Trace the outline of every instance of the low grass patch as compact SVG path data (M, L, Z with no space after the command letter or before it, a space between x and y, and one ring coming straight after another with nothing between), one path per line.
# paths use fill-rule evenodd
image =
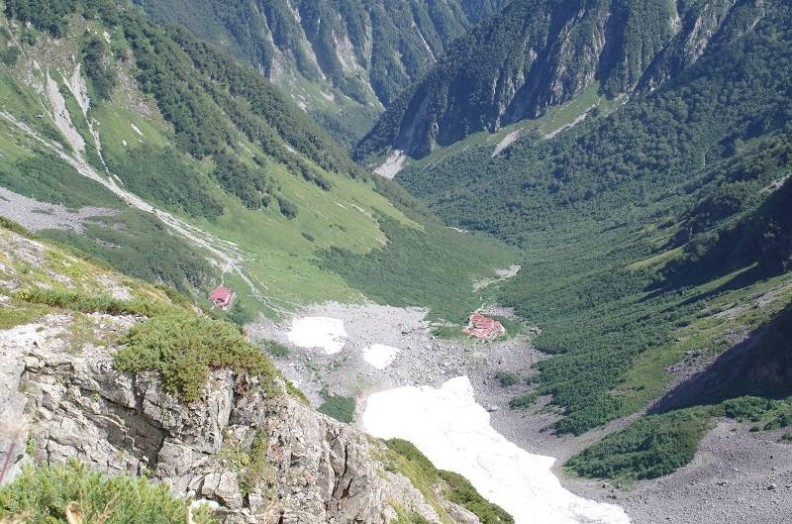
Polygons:
M188 501L175 498L170 494L166 484L151 485L146 479L123 476L109 477L101 473L93 472L86 467L74 462L65 467L28 468L13 482L0 489L0 521L58 524L67 522L67 506L80 512L87 523L122 524L134 523L183 524L187 521ZM195 510L192 516L194 524L211 524L219 522L211 516L206 509Z
M482 298L473 291L473 282L482 275L488 274L513 262L512 252L495 241L461 233L437 226L428 226L422 230L402 225L395 220L383 216L378 218L388 239L387 245L362 255L336 248L322 251L320 266L341 276L354 287L382 303L400 307L430 307L430 318L461 321L481 306Z
M12 299L4 303L0 304L0 330L5 330L30 323L52 311L50 307L43 305L27 303L16 299Z

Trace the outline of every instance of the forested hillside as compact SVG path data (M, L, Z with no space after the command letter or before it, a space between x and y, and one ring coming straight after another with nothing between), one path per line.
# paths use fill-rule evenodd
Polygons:
M493 141L473 136L459 146L438 151L398 175L397 179L452 224L462 228L488 232L523 248L524 260L521 274L502 286L501 301L544 329L534 343L553 358L540 362L536 394L550 394L560 416L554 427L557 432L580 434L651 405L685 377L705 372L717 357L747 341L763 340L756 353L741 353L740 372L722 373L728 366L716 366L705 381L715 404L729 398L762 393L754 382L775 372L773 396L792 394L784 378L788 372L788 347L768 348L784 337L774 334L787 316L790 293L790 174L792 55L792 11L783 1L735 3L697 59L664 70L676 45L659 46L651 66L611 70L607 77L596 73L604 93L615 94L634 84L639 88L630 98L605 110L590 112L587 120L553 137L530 130L495 154ZM572 463L579 474L636 477L666 474L690 460L710 417L723 411L707 409L680 414L672 410L656 422L642 423ZM479 115L475 101L450 98L436 113L450 122L458 115ZM668 440L658 439L631 463L633 453L657 427L667 423ZM684 4L691 10L714 9L715 3ZM607 468L588 468L599 459L607 460ZM677 448L665 448L663 442L684 442ZM474 125L447 128L476 130Z
M369 129L377 115L403 90L422 77L453 40L467 32L476 21L496 11L502 0L442 0L430 2L415 0L346 0L342 2L321 1L247 0L232 2L212 0L135 0L157 21L181 24L199 37L225 47L229 52L257 68L267 77L290 93L294 100L349 145Z
M317 300L361 300L361 287L320 266L322 253L333 248L355 257L387 249L400 250L406 247L386 240L386 219L441 243L465 260L454 283L462 309L477 307L471 284L479 273L488 274L512 256L492 242L476 240L444 228L393 184L373 179L350 160L343 148L258 72L236 62L182 28L157 26L136 9L108 0L65 0L58 2L8 0L1 19L0 111L0 185L3 213L53 239L73 245L131 275L175 287L202 302L211 288L223 283L236 289L238 298L229 315L238 322L251 321L259 311L275 317ZM417 282L430 277L417 263L402 277ZM494 260L473 256L479 244L496 253Z
M508 124L543 115L548 107L562 105L594 85L606 99L648 91L675 77L726 42L741 35L765 14L764 2L738 2L719 0L696 2L659 2L652 0L610 0L557 2L550 0L515 0L502 11L453 44L426 77L399 97L357 149L361 159L390 147L402 150L415 157L424 157L437 146L447 146L479 130L493 132Z

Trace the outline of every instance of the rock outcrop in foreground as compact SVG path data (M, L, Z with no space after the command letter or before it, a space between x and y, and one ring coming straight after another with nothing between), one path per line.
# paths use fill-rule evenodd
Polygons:
M158 374L151 372L133 374L115 371L111 359L128 330L146 318L50 309L0 332L0 403L4 431L0 436L0 465L11 452L7 481L27 462L61 464L76 459L92 468L112 474L142 475L170 485L174 494L211 505L225 522L290 523L385 523L413 513L438 522L437 510L451 515L456 507L438 497L429 502L394 465L385 444L316 412L291 395L280 378L273 384L261 384L257 378L216 369L204 384L199 400L188 405L166 391ZM34 285L77 289L79 281L62 274L46 283L30 281L38 275L56 276L55 269L46 267L53 259L74 269L87 263L0 228L0 281L0 305L7 320L9 312L30 313L12 290ZM38 253L43 272L16 272L22 258ZM107 276L104 281L110 290L135 283ZM479 522L474 516L459 507L460 522ZM130 290L137 296L154 288ZM91 266L87 274L102 273Z

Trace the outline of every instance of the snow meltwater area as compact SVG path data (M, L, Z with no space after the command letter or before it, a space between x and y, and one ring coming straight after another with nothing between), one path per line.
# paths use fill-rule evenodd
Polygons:
M483 496L502 507L514 517L517 524L626 524L630 522L624 510L615 505L600 503L579 497L564 489L551 471L555 459L526 452L495 431L490 424L489 413L475 401L472 385L466 376L448 380L439 390L429 387L404 387L374 394L368 398L362 421L364 429L373 436L385 439L400 438L413 442L438 468L456 472L466 477Z
M397 355L401 349L381 344L374 344L363 349L362 354L365 361L374 367L381 370L386 368L391 365Z
M287 335L290 342L299 347L310 349L319 348L329 355L340 353L348 336L342 320L328 317L305 317L293 319L291 329Z

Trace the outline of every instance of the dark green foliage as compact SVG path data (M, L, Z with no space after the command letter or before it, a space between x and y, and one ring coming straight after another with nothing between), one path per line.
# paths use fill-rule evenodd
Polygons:
M248 209L259 209L263 207L268 207L272 199L272 184L261 167L251 169L240 162L236 156L224 152L215 155L215 177L224 189L230 193L240 198Z
M153 524L185 524L189 502L173 498L166 484L150 484L147 479L139 477L135 478L121 475L112 477L94 471L74 462L64 467L27 468L14 482L0 488L0 520L16 521L15 517L29 513L23 520L30 523L66 524L66 507L74 502L86 522L102 522L108 524L148 523ZM210 516L206 510L196 510L193 514L194 524L209 524L219 522Z
M341 422L349 424L354 420L354 414L356 405L355 398L328 394L325 390L322 394L324 401L322 405L318 408L319 412L324 414Z
M233 304L227 315L228 319L240 326L243 326L251 322L256 319L256 312L253 311L240 300L234 300Z
M513 410L517 410L526 409L534 405L539 395L536 393L527 393L515 397L509 401L509 407Z
M372 298L394 306L430 306L432 317L461 322L480 305L472 292L473 278L489 268L508 266L508 256L504 256L500 263L491 258L499 251L506 254L497 244L433 225L420 230L405 226L382 215L378 219L389 241L386 247L374 250L365 255L358 255L338 248L322 251L321 267L338 273L353 286L358 288ZM447 254L451 252L457 253L457 258L449 259Z
M754 424L753 429L757 431L769 431L792 426L792 397L782 400L777 400L765 398L748 396L727 400L721 405L725 416L741 422L749 422Z
M576 474L586 477L625 480L650 479L669 474L690 462L695 454L700 439L712 426L707 412L700 410L683 410L660 415L653 415L640 419L625 429L611 435L571 459L565 466Z
M11 231L27 238L33 238L34 236L31 232L19 224L5 217L0 216L0 227L7 230Z
M495 374L495 379L499 381L500 385L505 388L512 386L520 382L520 377L516 374L511 372L505 371L500 371Z
M7 17L24 22L31 22L33 26L42 31L46 31L57 37L64 36L68 28L68 16L76 12L81 3L80 0L8 0L5 4L5 13Z
M402 1L386 0L345 0L333 3L304 1L288 3L284 0L243 0L231 3L214 0L203 0L199 2L137 0L155 20L179 23L201 38L228 46L232 52L269 75L272 71L275 48L281 51L295 70L307 79L325 85L320 78L323 74L329 87L334 87L361 104L366 104L367 87L356 71L345 71L338 54L345 52L338 49L341 39L349 39L355 60L367 70L375 92L383 104L388 104L396 94L425 73L433 61L433 55L439 56L448 44L470 27L471 23L494 11L501 2L490 0L439 0L429 4L419 0ZM316 60L312 59L305 44L310 45ZM371 45L371 56L369 61L366 50ZM292 8L299 12L299 21L295 17Z
M220 110L213 102L210 96L201 87L201 79L196 77L191 61L178 44L169 39L164 30L140 22L130 16L124 23L124 32L132 47L136 60L138 81L142 89L154 96L162 113L174 126L180 148L199 158L222 152L230 140L230 130Z
M756 200L755 184L741 182L719 186L722 190L714 198L727 199L721 195L737 186L743 192L724 203L722 199L713 203L713 197L707 197L696 206L689 216L689 239L685 246L685 258L669 269L668 282L672 284L700 281L714 274L724 274L756 263L761 276L773 276L792 269L792 213L788 212L792 204L792 179L788 179L781 187L768 196L760 207L749 205ZM780 151L773 151L775 159L784 159L780 168L788 170L792 168L789 155L792 149L789 143L779 144ZM722 219L736 214L746 206L751 212L743 214L738 221L721 226ZM718 220L717 211L708 211L710 207L728 215Z
M99 100L106 100L110 98L117 82L116 74L113 65L114 57L111 55L109 47L104 40L92 35L88 40L83 49L83 63L85 72L91 82L95 97Z
M0 61L6 66L12 67L15 66L21 53L20 49L15 46L9 46L0 52Z
M358 147L356 154L361 159L391 147L401 149L416 157L428 155L436 144L448 145L478 131L492 131L507 124L541 115L548 106L559 105L573 98L598 78L603 94L610 97L627 92L642 92L680 74L691 65L686 46L691 40L705 38L696 32L701 23L703 4L680 6L678 14L669 3L652 0L576 0L561 2L553 0L515 0L494 16L454 43L426 76L401 94ZM716 7L708 20L717 43L744 33L762 9L758 6L743 4L735 7ZM679 14L682 27L677 31L667 22ZM717 45L706 48L710 53ZM605 45L598 43L604 37Z
M132 328L126 338L126 346L114 355L114 365L118 370L127 372L156 371L162 375L165 388L188 403L198 400L203 386L211 370L227 368L238 374L247 374L259 377L265 389L270 389L278 371L259 349L249 343L236 325L225 322L179 313L152 318Z
M422 480L429 483L431 489L440 484L443 495L449 500L461 506L475 514L483 524L510 524L514 522L513 517L500 507L484 499L466 479L460 475L455 473L436 469L429 459L410 442L400 439L390 439L385 442L389 449L408 461Z
M438 471L439 475L449 487L445 493L448 500L460 505L475 514L479 519L482 524L499 524L514 523L514 518L499 506L488 501L477 492L467 479L457 473L446 471Z
M40 201L61 204L69 208L79 208L85 206L101 206L115 208L122 206L120 200L108 190L76 172L72 167L51 153L38 150L35 156L18 160L14 163L0 162L0 184L13 191Z
M218 270L208 263L203 253L184 239L172 235L161 221L150 214L129 209L114 217L102 217L86 224L84 235L62 230L48 230L41 232L41 236L73 246L83 252L105 262L120 272L154 283L164 283L189 296L194 296L198 291L208 288L211 282L219 280Z
M330 140L323 131L311 121L257 73L231 61L208 45L200 42L183 30L171 29L165 36L186 53L193 67L193 79L198 71L203 88L212 99L251 140L260 144L266 153L287 165L296 165L305 170L301 175L308 179L310 168L302 159L297 158L272 139L273 132L289 145L322 167L332 171L356 170L339 146Z
M705 282L766 256L769 265L783 271L788 244L785 187L770 198L762 189L789 172L792 104L787 92L792 78L790 9L776 2L771 5L774 15L757 24L753 31L737 31L744 20L731 17L724 29L740 37L719 39L692 68L653 93L639 96L612 113L593 119L548 141L528 136L494 159L491 144L450 154L427 169L409 169L398 176L411 192L427 200L433 209L455 226L492 233L523 248L525 257L520 274L502 285L501 301L544 329L535 346L556 356L540 363L539 393L554 395L553 402L563 408L566 418L554 426L557 431L579 434L638 408L612 394L637 356L667 344L674 330L699 312L707 298L721 291L691 295L688 284ZM679 247L706 254L720 243L725 231L745 218L750 225L734 228L741 233L724 242L738 258L720 257L718 265L701 264L697 280L663 281L662 265L630 265Z
M291 354L289 350L286 346L274 341L268 340L263 343L265 349L270 356L281 359L286 358Z
M161 149L144 144L132 150L120 161L108 160L110 169L122 179L126 187L138 195L168 208L181 210L194 217L214 218L223 214L223 206L211 193L209 180L196 171L194 167L189 165L178 151L172 148Z
M299 211L296 205L291 202L282 196L278 196L277 199L279 207L280 213L288 219L293 219L297 217Z

